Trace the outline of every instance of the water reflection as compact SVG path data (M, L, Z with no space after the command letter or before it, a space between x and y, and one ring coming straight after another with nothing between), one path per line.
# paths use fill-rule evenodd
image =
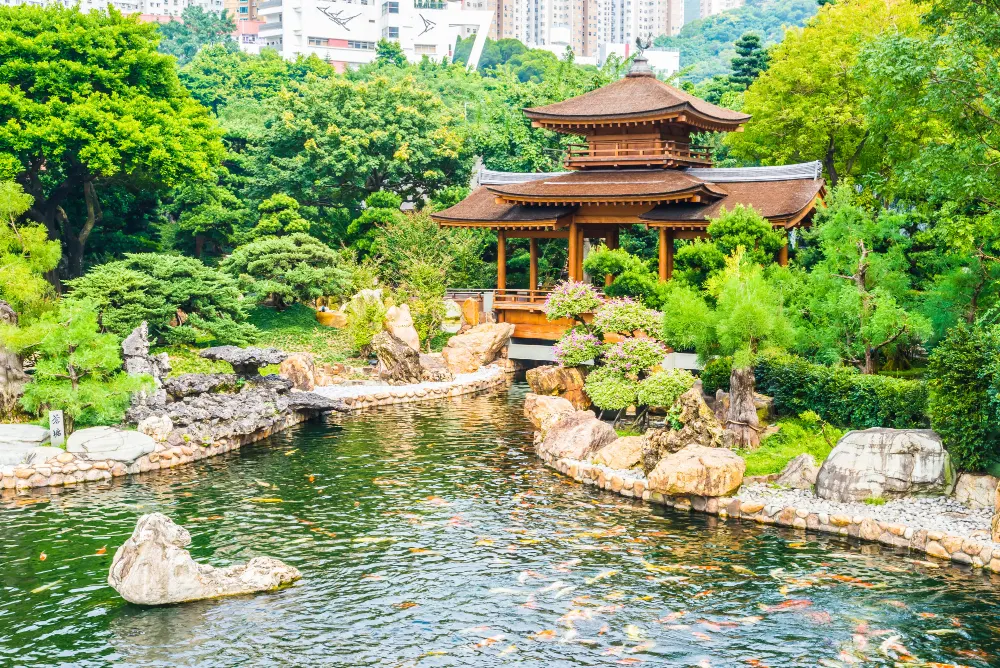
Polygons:
M250 448L208 462L112 484L109 489L79 488L32 505L9 499L0 510L0 665L307 665L311 666L668 665L888 665L909 661L982 666L998 664L998 590L995 576L927 565L919 555L894 554L879 546L853 546L846 540L656 509L574 484L541 466L531 451L530 429L521 415L522 386L508 392L388 409L298 427ZM295 587L271 594L147 610L126 604L104 583L113 550L129 535L139 514L159 510L191 530L195 558L220 566L265 553L295 564L306 578ZM281 503L255 503L258 498L281 498Z

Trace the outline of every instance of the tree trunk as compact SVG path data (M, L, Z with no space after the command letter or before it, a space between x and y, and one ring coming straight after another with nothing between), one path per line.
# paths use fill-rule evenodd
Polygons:
M753 367L732 368L730 383L730 404L726 419L725 428L729 435L728 439L735 448L754 449L759 446L760 438L759 422L754 401L755 379Z
M18 400L23 393L23 388L28 379L23 369L20 357L16 354L0 345L0 419L10 419L17 411ZM18 325L18 317L16 313L7 302L0 300L0 322L12 325Z

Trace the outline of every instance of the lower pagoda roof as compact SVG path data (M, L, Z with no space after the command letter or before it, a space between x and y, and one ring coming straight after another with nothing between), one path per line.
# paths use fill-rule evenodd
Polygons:
M679 170L667 169L618 169L579 171L518 183L486 185L486 188L503 200L512 203L557 203L562 205L602 202L658 202L707 196L714 199L723 195L710 183Z
M551 228L557 226L559 217L572 213L574 208L569 206L527 206L504 203L497 203L495 194L485 187L479 187L463 200L450 208L432 214L432 218L442 226L454 226L529 229Z

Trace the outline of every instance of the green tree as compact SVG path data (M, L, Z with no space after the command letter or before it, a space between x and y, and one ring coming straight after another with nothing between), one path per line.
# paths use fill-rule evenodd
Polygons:
M208 11L197 5L189 5L182 11L181 20L172 19L167 24L158 24L163 37L159 46L160 52L175 57L179 65L187 64L203 47L219 44L231 51L238 51L238 46L232 36L237 27L234 18L225 11L219 12Z
M396 229L404 217L400 210L402 199L399 195L386 191L379 191L369 195L365 200L365 207L359 216L354 219L347 228L348 238L352 246L364 254L370 254L374 249L376 231L380 228L387 229ZM410 249L391 249L401 251Z
M754 33L744 33L734 44L737 56L732 59L732 73L728 79L734 86L741 90L745 90L768 68L769 60L768 52L763 46L760 36Z
M6 302L22 318L32 318L46 310L54 295L51 286L43 276L57 266L60 256L60 247L58 242L48 240L47 232L43 226L33 224L23 225L18 222L32 204L31 196L25 194L20 185L12 182L0 182L0 299Z
M83 300L62 301L58 309L44 314L37 322L23 328L0 324L0 343L23 356L34 355L36 359L33 381L26 386L21 401L26 410L40 417L53 408L64 410L67 427L121 423L133 392L151 385L150 379L129 376L121 370L120 339L113 335L99 333L96 305Z
M831 185L836 186L842 178L859 172L866 164L879 161L880 142L873 140L864 107L867 90L864 76L857 64L861 50L886 31L906 32L916 30L918 10L909 0L851 0L826 7L805 28L788 30L783 42L773 49L770 67L754 81L744 95L743 111L753 116L742 133L729 133L725 140L736 157L765 164L779 164L817 160L822 162Z
M409 304L412 319L420 340L425 344L427 352L431 352L431 340L439 333L446 314L445 304L446 288L446 268L426 259L415 259L406 266L397 295L401 300Z
M395 41L390 41L384 38L379 40L376 46L376 63L384 65L393 65L397 67L401 67L405 66L407 62L406 57L399 43Z
M45 7L20 6L0 9L0 122L0 179L15 179L34 200L27 216L45 225L51 238L62 241L66 276L79 276L83 269L83 258L91 232L102 223L106 197L117 188L159 193L187 179L213 179L223 151L219 135L207 110L192 100L179 83L172 59L156 52L157 28L114 10L87 12L52 5Z
M176 187L162 207L162 212L168 221L164 231L164 246L192 254L201 259L208 245L217 255L230 243L250 215L241 200L225 187L208 181L190 181Z
M257 208L261 215L258 223L251 232L251 237L278 236L299 233L310 233L310 223L299 214L300 203L288 196L280 193L270 197L262 202Z
M723 255L730 256L741 246L745 252L745 259L763 265L771 263L780 249L787 243L783 234L773 229L772 225L751 207L738 204L728 212L724 207L720 212L718 217L711 220L706 230L712 242Z

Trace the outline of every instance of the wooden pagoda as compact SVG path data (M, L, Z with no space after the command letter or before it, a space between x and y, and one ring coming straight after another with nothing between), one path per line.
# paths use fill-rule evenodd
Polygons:
M584 137L587 143L570 145L565 161L566 172L545 174L481 173L478 187L463 201L432 216L440 226L494 229L498 239L498 269L495 305L498 320L515 323L515 337L557 340L566 328L564 323L546 323L540 307L547 293L538 290L538 239L567 239L569 280L582 280L585 240L603 240L609 248L617 248L620 229L638 224L659 230L659 278L671 279L675 240L704 237L711 218L738 204L750 206L785 233L809 221L824 187L818 163L777 167L727 169L711 167L710 150L691 144L693 134L708 131L740 131L750 116L708 103L656 79L640 53L626 77L589 93L557 103L523 110L533 126ZM528 289L508 290L506 278L506 239L529 238L530 266ZM787 262L787 245L776 260Z

